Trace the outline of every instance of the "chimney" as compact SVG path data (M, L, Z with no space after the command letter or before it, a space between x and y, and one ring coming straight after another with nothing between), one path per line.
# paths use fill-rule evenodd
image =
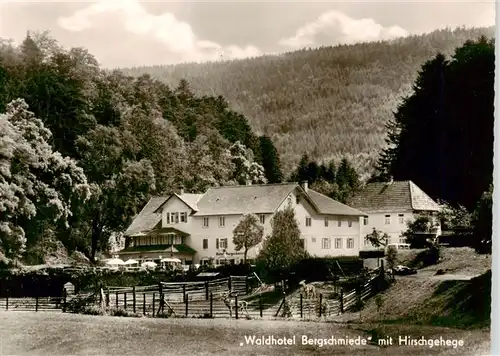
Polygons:
M184 186L180 186L179 189L179 195L183 195L184 193Z
M252 185L252 181L253 180L249 179L247 180L246 181L246 185L248 186Z
M301 185L303 189L307 194L308 191L308 182L307 180L303 180Z

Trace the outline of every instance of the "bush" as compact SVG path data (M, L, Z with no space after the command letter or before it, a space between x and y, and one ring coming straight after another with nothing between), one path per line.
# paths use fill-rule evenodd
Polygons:
M169 312L160 312L155 315L156 318L167 318L171 317L172 314Z
M106 315L106 311L101 308L101 307L93 305L89 306L84 306L80 311L81 314L92 315Z
M126 317L142 317L142 315L138 313L136 313L130 312L122 308L113 308L108 311L109 315L113 316Z
M299 261L292 270L294 273L294 278L298 281L302 280L313 281L325 281L333 279L334 275L338 277L344 273L347 275L356 275L363 269L363 260L356 256L341 256L334 258L309 258ZM339 269L338 265L340 265L341 271Z
M417 254L415 258L409 263L410 267L417 268L422 268L428 266L434 265L438 263L440 259L440 249L437 247L430 247L421 252Z

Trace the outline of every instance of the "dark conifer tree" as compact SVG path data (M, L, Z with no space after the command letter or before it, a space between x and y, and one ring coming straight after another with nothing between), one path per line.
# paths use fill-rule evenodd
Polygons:
M259 136L260 150L260 161L256 158L257 162L261 163L264 168L266 178L269 183L279 183L282 181L283 177L280 166L280 162L279 155L273 143L269 137L265 136Z
M481 38L476 41L469 41L455 51L453 57L448 61L440 54L423 65L414 86L414 93L403 100L388 127L389 131L387 140L390 146L383 151L378 163L379 180L392 176L397 180L412 180L432 197L441 199L453 204L461 204L471 210L492 182L493 154L494 45L492 40Z

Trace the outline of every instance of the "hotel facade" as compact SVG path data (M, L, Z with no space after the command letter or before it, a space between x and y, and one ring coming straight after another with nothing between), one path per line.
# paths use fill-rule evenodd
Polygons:
M252 213L257 215L264 229L264 238L271 234L271 220L275 213L289 206L294 210L296 219L301 232L301 241L304 247L311 255L319 257L357 256L364 245L364 237L361 226L367 214L336 201L309 188L306 181L301 184L291 183L256 185L228 186L210 188L203 194L194 194L186 193L182 190L169 196L151 198L125 232L128 242L127 247L118 252L121 259L134 259L140 261L158 261L164 258L178 258L185 264L207 264L211 261L217 265L240 262L243 258L244 250L236 251L233 242L233 231L245 214ZM248 250L247 259L251 262L256 258L262 246L262 243Z

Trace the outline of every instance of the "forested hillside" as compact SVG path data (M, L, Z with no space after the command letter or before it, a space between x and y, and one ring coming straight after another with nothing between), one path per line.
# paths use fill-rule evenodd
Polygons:
M101 69L94 57L83 48L62 49L48 34L32 33L18 47L0 39L0 263L8 263L17 258L34 263L43 262L53 251L56 255L62 244L71 251L79 250L92 260L99 251L107 251L110 234L123 232L151 195L168 194L183 185L188 192L204 192L208 187L223 184L244 184L249 180L258 183L281 181L281 174L276 150L268 138L256 136L243 116L231 110L223 97L195 96L183 80L174 89L146 75L133 79L118 71L108 72Z
M252 127L257 133L269 135L276 146L281 157L284 173L289 174L295 167L304 153L308 153L310 157L322 161L347 157L359 169L369 174L377 158L379 149L385 145L385 126L403 96L408 94L422 64L439 52L450 55L468 39L476 39L481 35L494 36L494 28L439 30L428 34L409 37L386 42L378 42L303 50L279 55L232 61L125 69L125 73L136 76L147 73L174 87L183 79L187 80L195 93L209 95L221 95L228 100L231 107L248 118Z

